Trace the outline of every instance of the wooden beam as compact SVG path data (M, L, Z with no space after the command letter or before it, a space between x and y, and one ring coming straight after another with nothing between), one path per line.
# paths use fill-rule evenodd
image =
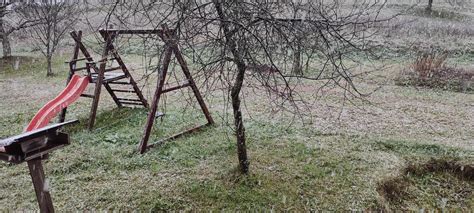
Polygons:
M122 70L129 79L129 82L132 86L135 91L136 95L139 97L140 101L141 99L142 105L146 108L150 107L147 101L143 95L142 92L133 78L124 62L116 50L114 45L111 42L110 47L110 49L116 61L122 69ZM102 31L103 36L105 40L104 34L105 35L110 32L114 33L114 39L117 35L117 32L113 31Z
M76 42L74 49L72 60L69 63L69 72L68 77L66 83L66 85L68 85L74 74L74 69L75 71L77 61L82 60L90 60L86 58L80 59L78 59L78 57L80 49L80 43ZM61 112L59 116L59 123L61 123L65 121L67 111L67 107L65 107ZM78 31L77 36L77 38L80 42L82 38L82 31Z
M193 132L199 129L204 126L215 124L204 101L194 81L187 65L183 56L182 56L178 46L174 38L175 37L174 33L169 30L166 25L163 25L163 33L160 37L162 38L165 43L165 51L161 69L159 73L157 86L154 94L152 104L147 120L144 133L141 141L139 147L139 151L143 154L149 148L157 144L148 145L149 138L151 133L156 116L155 116L160 98L163 93L171 91L185 87L190 86L208 122L207 124L179 133L164 140L165 141L174 139L188 133ZM171 61L171 57L173 53L178 61L186 78L187 82L185 84L172 87L171 88L163 89L164 84L168 68Z
M120 34L132 34L130 35L139 34L162 34L163 32L163 30L159 29L136 29L132 30L124 29L100 29L99 32L102 33L115 33L119 35Z
M160 140L149 145L145 148L147 149L164 144L165 142L176 139L185 135L190 134L194 132L198 131L205 127L212 125L208 123L206 124L189 129L176 134L167 138Z
M45 178L43 167L41 161L41 159L34 159L27 162L30 173L35 191L40 210L41 213L53 213L54 209L51 197L49 192L47 180Z
M151 132L155 119L155 115L157 111L158 105L162 92L163 87L167 73L169 65L171 61L171 57L173 52L171 47L168 45L166 45L165 54L163 59L163 63L161 69L159 73L157 86L155 91L151 105L149 114L148 115L143 136L139 146L139 150L142 155L146 150L148 146L148 143Z
M94 96L90 112L88 127L89 130L92 130L95 123L96 116L100 97L102 85L103 83L106 66L107 60L103 60L100 64L97 77L95 84ZM102 54L102 58L106 59L108 56L109 51L112 40L112 36L109 34L104 34L101 36L103 36L106 42L105 41L105 46Z
M179 89L190 86L191 84L188 82L180 85L179 85L171 87L164 89L163 89L162 93L165 93L173 91Z
M196 85L194 80L190 72L186 62L176 42L176 41L172 38L176 36L170 33L173 33L167 30L168 29L166 25L163 25L163 30L164 28L165 32L163 35L165 40L171 47L177 60L181 67L184 74L189 82L189 83L196 98L209 124L214 124L214 121L197 86Z

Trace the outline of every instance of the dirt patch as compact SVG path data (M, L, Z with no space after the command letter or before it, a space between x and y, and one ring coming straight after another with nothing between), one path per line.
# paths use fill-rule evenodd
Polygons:
M409 164L402 172L400 176L385 180L380 183L377 190L383 198L383 206L387 209L394 209L415 210L423 208L450 209L471 209L474 204L473 192L474 180L474 165L465 165L457 161L440 159L433 159L423 164Z

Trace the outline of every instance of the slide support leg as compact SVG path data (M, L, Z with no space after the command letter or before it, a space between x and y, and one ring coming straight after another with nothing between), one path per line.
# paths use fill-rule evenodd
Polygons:
M34 187L41 213L53 213L54 209L48 187L46 181L42 164L41 159L37 158L39 159L34 159L27 162Z

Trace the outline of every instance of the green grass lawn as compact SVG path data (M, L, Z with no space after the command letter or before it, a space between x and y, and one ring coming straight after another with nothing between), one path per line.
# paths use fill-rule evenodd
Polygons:
M60 211L80 209L149 210L181 209L186 210L290 210L298 211L318 209L334 210L401 209L413 210L446 208L467 210L474 208L473 174L463 176L448 167L411 174L406 172L408 167L422 168L434 161L454 162L469 170L474 165L472 104L474 100L473 95L443 91L394 86L393 81L370 97L370 102L356 102L343 108L339 93L334 93L318 100L314 107L314 116L310 123L298 121L288 125L293 116L282 113L271 113L259 97L247 98L245 115L250 163L250 174L244 177L237 172L237 158L235 140L223 109L225 103L218 94L207 95L208 104L217 124L203 130L152 149L142 156L137 151L148 111L141 109L116 108L105 93L102 99L95 129L91 132L85 129L90 103L90 99L82 99L70 108L68 118L79 118L82 122L65 130L71 134L72 145L53 153L45 163L49 186L56 209ZM18 71L6 71L0 74L0 85L2 89L1 100L0 136L5 137L21 132L36 111L64 87L65 75L64 71L52 78L45 78L44 66L40 61ZM0 209L37 209L36 200L26 165L10 165L0 162ZM182 94L167 96L166 116L156 123L152 138L156 140L204 121L194 101L186 105ZM362 88L373 88L373 82L364 81L360 82ZM59 61L55 66L57 70L66 70ZM243 93L248 97L253 91L247 90Z
M55 208L59 212L75 210L208 210L297 211L320 210L407 210L416 211L442 209L469 211L474 208L474 94L415 87L396 86L394 79L415 60L418 52L431 49L449 52L448 65L473 70L473 25L469 22L474 16L471 7L455 7L443 2L435 2L435 13L423 14L423 5L381 26L381 36L373 40L382 46L378 51L390 60L354 66L357 73L372 70L384 62L384 67L354 80L361 92L374 92L368 97L344 102L344 93L338 89L317 90L319 83L301 81L297 91L313 105L300 108L306 116L302 118L283 110L277 111L261 88L245 87L242 93L251 173L247 176L239 175L235 140L232 129L231 107L224 98L228 91L205 91L207 104L217 124L154 148L143 155L138 154L138 148L148 112L144 109L116 108L110 97L104 92L100 103L96 126L93 131L85 130L91 99L82 98L68 109L68 119L79 119L82 123L65 129L71 136L72 144L54 152L44 164ZM64 88L68 66L62 62L68 59L73 43L69 39L63 47L65 55L54 60L55 77L46 78L46 67L38 52L33 52L30 44L18 42L14 49L16 55L36 56L32 58L25 57L17 71L10 64L0 60L0 138L21 133L37 110ZM0 210L38 210L34 191L26 164L12 165L0 162ZM203 123L204 119L188 92L177 92L166 96L160 108L167 115L155 124L151 142L188 128ZM121 46L122 56L140 85L144 85L144 95L150 101L156 76L152 74L150 79L140 79L143 70L135 71L133 67L143 67L144 58L136 55L142 52L142 39L124 41ZM414 1L403 0L390 2L387 6L388 14L400 12L411 7ZM84 37L90 51L101 54L101 48L93 36Z

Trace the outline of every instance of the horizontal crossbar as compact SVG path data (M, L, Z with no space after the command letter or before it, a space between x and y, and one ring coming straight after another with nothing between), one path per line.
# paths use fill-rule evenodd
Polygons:
M156 146L163 145L165 142L176 139L183 136L200 130L205 127L212 125L211 123L207 123L207 124L202 125L186 130L169 137L158 141L148 145L146 148L148 149Z
M162 93L165 93L173 91L179 89L192 85L188 82L185 83L181 85L179 85L172 87L166 88L162 90Z
M66 61L65 63L72 63L80 61L87 60L91 59L92 58L84 57L86 58L82 58L74 59L70 61Z
M122 98L117 98L118 100L123 101L139 102L140 102L142 101L138 99L134 99Z
M119 66L120 67L116 67L105 69L104 72L108 72L118 70L123 68Z
M107 84L111 84L124 85L129 85L132 83L126 82L117 82L113 81L115 82L107 82Z
M126 102L120 101L121 104L128 105L138 105L143 106L143 103L139 102Z
M113 92L117 92L130 93L137 93L133 90L128 90L116 89L112 89Z
M82 97L93 98L96 96L89 94L81 94L80 96Z
M163 30L159 29L146 29L132 30L114 29L100 29L99 32L103 32L121 34L162 34L163 32Z

